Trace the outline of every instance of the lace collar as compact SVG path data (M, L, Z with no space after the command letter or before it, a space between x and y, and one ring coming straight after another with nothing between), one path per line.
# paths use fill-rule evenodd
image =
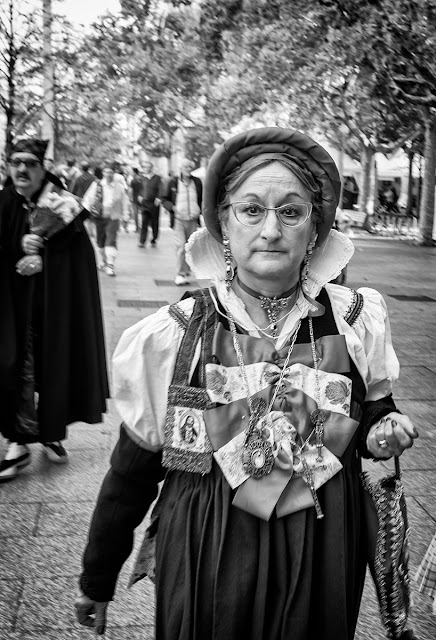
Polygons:
M253 335L261 336L255 325L248 314L241 299L237 297L233 290L228 291L225 285L225 265L222 245L212 237L206 228L202 228L191 235L186 246L186 259L193 273L198 280L206 280L205 286L214 285L221 303L225 309L229 310L239 325ZM313 251L307 282L307 293L315 300L323 286L338 276L342 270L348 263L354 252L354 245L348 237L335 230L331 230L327 238L322 245ZM276 342L276 348L280 349L286 341L288 334L293 330L299 319L306 317L310 309L310 304L300 292L294 308L285 321L280 334Z

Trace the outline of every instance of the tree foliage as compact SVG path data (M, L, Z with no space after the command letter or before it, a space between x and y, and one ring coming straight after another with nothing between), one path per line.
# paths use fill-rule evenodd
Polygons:
M390 152L425 133L427 142L431 139L436 103L436 0L312 0L220 0L121 0L121 12L119 16L106 15L99 19L86 39L81 40L66 28L56 51L58 143L65 153L95 155L119 154L133 135L148 152L171 157L175 132L183 131L188 154L197 161L209 157L217 144L235 130L264 124L293 127L321 135L369 167L375 151ZM427 163L431 167L431 145L427 144ZM26 65L37 57L25 54ZM36 90L33 96L37 105L39 97ZM26 0L8 0L15 4Z

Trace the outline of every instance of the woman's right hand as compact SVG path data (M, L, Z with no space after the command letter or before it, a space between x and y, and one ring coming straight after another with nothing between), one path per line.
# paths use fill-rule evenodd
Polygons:
M25 254L29 255L33 255L38 253L40 249L44 246L44 240L39 236L35 234L25 234L22 239L22 248Z
M106 627L106 612L109 602L98 602L90 598L81 592L79 594L75 601L76 616L79 623L84 626L95 628L97 635L104 635Z

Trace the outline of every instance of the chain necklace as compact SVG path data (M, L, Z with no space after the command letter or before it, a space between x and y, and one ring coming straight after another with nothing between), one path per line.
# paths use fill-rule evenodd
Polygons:
M301 323L300 319L292 337L285 361L271 399L268 405L263 398L252 398L250 391L246 369L234 319L231 313L227 312L235 350L239 367L243 380L247 396L247 402L249 410L249 424L244 438L242 455L243 469L251 476L258 479L272 472L275 460L272 446L262 434L262 428L258 426L260 419L266 415L270 414L278 393L283 383ZM318 519L324 517L321 508L316 492L313 474L302 454L309 442L314 432L318 454L316 460L322 461L323 436L324 430L323 426L327 415L320 407L321 395L316 347L314 337L312 317L308 317L312 353L315 372L315 380L317 409L311 412L310 418L314 428L298 449L303 467L303 473L312 496Z
M322 451L323 443L324 425L327 415L325 411L320 408L321 398L318 366L319 362L316 353L316 348L313 329L313 322L311 317L309 317L309 330L311 343L311 347L315 373L315 382L317 408L311 412L310 417L311 421L315 425L316 445L318 453L316 458L317 462L322 462Z
M262 333L267 337L276 339L279 336L272 336L274 335L268 333L267 330L271 328L271 324L268 324L266 327L262 328L253 321L254 326L256 327L258 331ZM277 323L278 324L284 321L292 312L294 307L292 307L289 311L278 320Z
M299 283L297 282L292 288L285 292L280 296L267 297L261 295L249 287L241 281L238 275L236 275L236 280L240 288L251 296L261 301L261 308L264 309L267 315L269 323L267 327L271 329L271 338L278 338L278 324L280 311L288 307L294 294L298 287Z

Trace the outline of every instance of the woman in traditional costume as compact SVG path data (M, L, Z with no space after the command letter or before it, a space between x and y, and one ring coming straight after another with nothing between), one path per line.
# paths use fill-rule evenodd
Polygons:
M324 149L309 137L293 130L266 128L240 134L223 144L213 155L205 177L203 210L206 227L194 233L187 246L187 255L197 279L208 278L210 287L196 291L125 331L114 354L114 393L124 423L93 516L76 605L79 621L104 633L106 604L113 596L118 574L132 547L134 529L143 519L164 480L134 572L133 581L147 575L156 582L156 639L161 640L277 640L285 638L296 640L348 640L354 636L365 575L365 534L362 526L360 470L362 456L388 459L411 446L416 434L409 419L397 412L390 392L400 369L392 345L386 306L378 291L367 288L357 291L330 283L350 260L354 248L347 236L332 230L341 185L336 166Z

